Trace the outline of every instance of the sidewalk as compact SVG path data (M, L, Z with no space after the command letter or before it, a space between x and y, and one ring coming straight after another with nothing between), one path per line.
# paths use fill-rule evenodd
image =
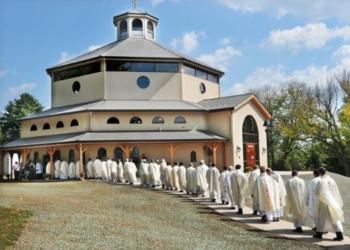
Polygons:
M271 222L267 224L260 222L260 217L252 215L253 212L251 208L245 207L243 211L246 214L240 215L236 214L237 210L232 210L228 205L216 204L212 203L208 198L197 197L174 191L169 191L163 190L164 192L178 195L178 196L192 200L202 205L212 209L213 211L230 219L236 221L238 221L258 230L267 232L283 237L290 239L299 240L310 243L314 244L331 249L350 249L350 240L349 236L344 236L344 241L333 241L335 234L330 233L323 235L323 239L320 240L313 238L314 231L308 227L303 227L305 233L296 233L292 231L294 228L293 223L283 220L278 221L280 222Z

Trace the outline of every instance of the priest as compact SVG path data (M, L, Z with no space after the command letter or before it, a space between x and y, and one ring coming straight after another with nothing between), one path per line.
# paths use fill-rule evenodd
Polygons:
M287 215L291 215L295 227L294 232L303 233L302 227L305 223L306 213L306 209L307 209L305 201L305 181L298 177L298 173L295 169L292 172L292 178L287 182L286 189L287 196L286 211Z
M192 163L190 163L188 168L186 170L186 190L187 194L189 194L196 195L197 185L197 178L196 167L195 169Z
M101 164L101 177L103 181L107 181L108 179L108 174L107 165L107 161L104 159Z
M146 159L142 159L141 161L140 168L140 175L141 185L144 186L149 186L149 184L147 180L148 171L149 165L150 165L152 164L152 162L149 164L147 163Z
M110 170L111 168L111 182L116 182L117 180L117 164L115 160L113 158L111 165Z
M69 178L71 179L76 177L76 173L75 164L73 161L69 163L68 170L68 178Z
M186 168L183 163L184 162L180 162L178 171L177 172L179 183L180 192L186 192Z
M60 179L63 180L64 180L68 179L68 163L66 161L62 161L61 163L60 170Z
M316 188L321 179L318 169L315 169L313 172L314 177L311 181L308 187L306 198L306 203L308 207L308 215L312 218L314 225L313 230L316 231L316 226L318 214L318 207L319 207L318 203L318 198L316 195Z
M173 189L173 185L172 180L173 182L172 173L172 167L168 161L167 166L165 172L165 187L167 190L171 190Z
M117 181L118 183L123 182L124 178L124 171L123 164L121 160L122 159L118 159L117 166Z
M107 164L107 175L108 181L111 181L111 170L112 160L109 158L108 157Z
M81 175L81 166L82 168L80 161L77 161L75 164L75 177L76 179L80 179Z
M89 178L93 178L94 177L93 174L93 163L90 157L88 160L88 162L86 166L86 172L87 176L85 177Z
M209 194L211 201L215 203L220 200L220 173L215 164L213 162L207 172L207 177L209 192Z
M233 203L237 205L238 207L238 214L243 214L243 210L245 197L245 192L248 185L248 179L244 173L241 168L241 164L240 166L239 164L235 166L235 170L232 172L230 181L231 185L232 195L233 199Z
M166 159L162 159L161 161L160 168L160 177L162 185L163 190L165 187L166 178L165 177L165 173L167 166L167 164L165 160Z
M273 213L276 209L275 210L274 199L274 192L273 181L271 177L266 173L266 167L262 166L260 168L260 174L257 178L255 183L253 187L253 193L252 191L253 198L258 206L259 213L261 217L262 222L266 222L266 223L272 220Z
M232 172L230 169L225 166L223 168L223 172L221 173L220 180L221 199L223 205L228 205L231 199L231 190L230 179Z
M257 178L260 174L260 170L258 165L254 165L252 172L250 174L248 184L248 190L250 197L252 197L252 193L254 184ZM256 200L252 199L252 203L253 215L257 215L258 211L258 204L254 201Z
M61 162L60 160L56 160L54 164L54 175L55 179L59 179L60 177L60 170Z
M129 180L130 185L134 185L135 184L137 179L136 175L137 171L137 168L134 162L130 159L127 165L128 180Z
M313 237L321 239L324 232L335 232L336 236L333 240L339 241L343 240L343 228L342 224L344 221L344 214L342 209L343 203L341 196L336 183L327 173L326 169L322 166L319 171L321 178L316 188L316 194L318 198L319 206L318 210L317 225L316 224L317 229L316 233Z
M126 183L130 182L129 181L129 175L128 171L129 167L129 159L127 158L124 163L123 168L123 178Z
M284 182L282 178L278 173L273 171L269 168L268 167L267 172L270 177L272 177L274 190L274 196L275 210L273 214L273 221L279 221L279 220L283 215L283 211L286 204L286 192Z
M96 158L94 162L93 163L93 175L95 179L100 178L101 178L101 166L102 164L99 158Z
M196 179L197 185L197 195L199 195L205 197L205 194L208 188L207 180L206 178L206 174L208 170L208 166L205 164L204 160L201 160L199 166L197 166L196 173L197 181Z
M172 169L171 175L172 177L172 181L173 189L177 190L176 191L180 189L179 185L179 181L178 177L177 172L179 168L178 163L176 162L174 162Z

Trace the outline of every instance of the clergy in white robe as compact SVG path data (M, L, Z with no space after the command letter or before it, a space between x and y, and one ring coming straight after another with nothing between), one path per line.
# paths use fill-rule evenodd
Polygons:
M61 180L65 180L68 179L68 163L66 161L62 161L60 167L60 178Z
M162 184L161 180L160 165L158 159L154 165L155 173L155 186L161 186Z
M80 161L77 161L75 165L75 178L80 179L81 174L81 170L80 172L81 168L81 164Z
M178 177L177 172L179 168L178 164L176 163L178 162L174 162L174 164L172 170L172 174L171 172L172 179L173 189L178 190L180 189L179 185L179 181Z
M76 176L75 164L76 163L72 162L70 164L69 162L68 171L68 178L71 179L75 178Z
M344 221L344 214L342 209L343 203L341 196L336 183L326 172L326 168L320 167L319 171L321 178L316 188L316 194L319 200L319 204L317 222L317 230L314 236L316 238L322 238L322 233L327 232L335 232L337 237L333 240L343 240L343 228L342 224Z
M197 180L197 195L200 195L204 197L206 192L208 188L207 180L206 178L206 174L208 170L208 166L204 163L204 160L202 160L201 159L199 167L198 165L196 170Z
M161 184L160 177L160 168L159 164L153 161L152 161L150 165L149 166L149 174L151 182L150 184L154 187L159 186Z
M128 164L127 165L128 180L130 184L130 185L134 185L135 184L137 179L136 175L137 171L137 168L135 164L132 160L129 160Z
M231 178L232 171L230 170L225 166L223 167L223 171L220 176L220 184L221 196L221 200L223 205L228 205L231 199L231 191L230 176Z
M90 157L86 166L86 174L87 176L85 177L90 178L94 178L93 165L93 163Z
M162 187L164 190L165 186L165 182L166 182L165 176L165 172L167 167L167 163L166 163L165 159L163 159L161 160L160 169L160 178L162 183Z
M193 165L192 162L186 170L186 188L187 194L189 194L196 195L197 189L197 178L196 167L195 169Z
M294 232L299 232L299 233L303 232L302 227L305 223L306 213L306 208L307 210L305 199L305 181L298 177L298 173L295 169L292 172L292 178L287 182L286 186L287 198L286 207L286 211L287 215L291 215L294 223L295 228Z
M313 231L314 230L316 230L316 226L318 214L318 202L319 204L318 198L316 194L316 188L321 179L318 169L315 169L313 172L314 177L309 184L307 191L306 199L306 203L308 207L308 214L312 219L314 223Z
M266 172L266 167L261 166L260 169L260 174L257 179L253 187L253 198L258 205L260 215L262 216L261 220L264 222L268 222L268 221L272 220L273 212L277 209L275 209L273 180L272 179Z
M100 159L96 158L94 162L93 163L93 175L95 179L100 178L101 178L101 169L102 161L101 163Z
M260 170L258 165L254 165L252 172L250 174L248 182L248 192L250 197L252 197L252 193L254 184L257 178L260 174ZM258 205L255 200L256 199L252 199L252 203L253 215L257 215L258 211Z
M186 192L186 168L182 162L180 162L178 171L177 172L177 176L178 176L180 192Z
M59 179L60 177L60 170L61 162L60 160L56 160L54 164L54 175L55 179Z
M49 161L46 165L45 172L46 175L50 175L51 173L51 165Z
M123 166L123 171L124 169L123 174L123 178L127 184L129 181L129 176L128 172L129 164L129 159L126 159Z
M118 158L117 167L117 182L119 182L119 183L124 181L124 170L122 161L119 159Z
M117 182L117 163L114 159L111 164L111 181L113 182Z
M111 170L112 160L109 158L107 161L107 171L108 181L111 181Z
M140 169L140 177L141 185L146 186L150 185L149 184L147 181L147 176L149 165L145 159L143 159L141 160ZM152 163L153 162L149 163L152 164Z
M107 165L107 161L103 160L101 164L101 177L103 181L107 181L108 179L108 174Z
M273 180L274 194L275 210L273 214L273 221L279 221L279 218L283 216L283 211L286 204L286 192L284 182L282 178L278 173L274 172L269 168L268 167L267 172Z
M167 190L171 190L173 189L173 185L172 180L173 182L172 173L172 167L169 162L165 170L165 187Z
M210 198L212 202L215 202L220 201L220 194L221 196L220 187L220 173L215 164L211 164L211 166L208 170L207 173L207 177L209 193Z
M248 179L244 173L241 168L241 165L236 165L234 170L231 175L230 182L231 186L231 190L234 204L238 205L238 214L243 214L243 210L245 198L245 192L248 186Z

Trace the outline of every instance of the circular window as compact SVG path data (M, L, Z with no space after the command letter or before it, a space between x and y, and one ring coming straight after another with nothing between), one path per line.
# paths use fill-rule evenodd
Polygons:
M206 87L204 83L201 83L200 86L200 90L201 94L204 94L206 91Z
M75 94L79 92L80 90L80 83L77 81L75 81L72 86L72 90L74 94L75 92Z
M142 76L137 79L137 84L139 88L146 89L148 86L149 88L150 82L149 78L145 76Z

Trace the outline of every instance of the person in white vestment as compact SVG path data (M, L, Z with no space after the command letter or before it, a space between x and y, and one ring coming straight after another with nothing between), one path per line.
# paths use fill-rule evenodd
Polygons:
M130 185L134 185L135 184L137 179L136 175L137 171L137 168L135 164L132 160L129 160L128 164L127 165L128 180L130 184Z
M36 177L36 179L42 179L43 175L43 167L41 163L39 162L38 161L35 165Z
M275 210L273 214L273 221L279 221L279 218L283 216L283 211L286 204L286 192L284 182L281 176L277 173L268 168L267 171L268 175L273 178L274 194Z
M241 168L241 164L240 166L239 164L235 166L235 170L232 172L230 180L231 187L231 191L234 204L236 204L238 208L238 214L243 214L243 210L245 198L245 192L248 186L248 179L244 173Z
M126 183L130 182L129 181L129 175L128 171L129 165L129 159L127 158L124 163L123 168L124 172L123 173L123 178Z
M197 178L196 167L195 169L193 165L192 162L186 170L186 188L187 194L189 194L196 195L197 189Z
M162 183L162 187L164 190L165 186L166 179L165 177L165 173L167 166L167 164L164 158L163 160L162 158L160 166L160 178Z
M180 192L186 192L186 168L182 162L180 162L178 171L177 172L177 176L178 176Z
M172 190L173 188L173 184L172 171L172 167L168 161L167 166L165 170L165 188L168 190Z
M50 175L51 173L51 165L49 161L46 165L45 172L46 175Z
M160 174L160 167L158 163L152 160L151 164L149 166L148 170L150 178L151 183L150 184L154 189L157 186L161 185Z
M306 197L306 203L308 207L308 215L312 218L314 225L313 230L316 231L316 226L318 214L318 198L316 194L316 188L321 178L319 175L319 173L318 169L315 169L313 172L314 177L309 184Z
M111 182L117 182L117 164L115 160L113 158L111 165Z
M201 159L199 167L198 165L196 169L197 181L197 195L203 196L204 197L206 192L208 188L207 180L206 178L206 174L208 170L208 166L205 163L203 159L202 161Z
M344 214L342 209L343 203L341 196L336 183L327 173L326 168L322 167L318 170L321 178L316 188L316 194L319 200L318 209L317 225L316 226L317 230L315 236L313 237L321 239L323 233L328 232L335 232L336 236L333 240L340 241L344 239L343 234L343 228L342 223L344 223Z
M160 165L159 160L157 160L154 165L155 173L155 184L153 185L157 186L161 186L162 185L161 176L160 169Z
M81 165L80 161L77 161L75 165L75 178L80 179L81 175L80 171L81 169Z
M62 161L61 163L60 170L60 179L62 180L66 180L68 177L68 163L66 161Z
M220 187L220 173L215 164L211 164L211 167L208 169L207 174L207 178L209 190L209 194L211 201L215 203L215 202L220 201L220 194L221 196Z
M112 160L109 158L108 157L107 164L107 177L108 181L111 181L111 170Z
M124 181L124 171L123 164L121 160L122 159L118 159L117 166L117 182L119 183Z
M56 160L54 164L54 175L55 179L59 179L60 177L60 170L61 162L60 160Z
M108 174L107 165L107 161L105 160L103 160L101 164L101 177L103 181L107 181L108 179Z
M261 219L263 222L267 222L272 220L273 212L277 209L275 209L273 180L272 179L266 172L266 167L262 166L260 168L260 174L257 179L253 187L253 198L258 205L259 211L260 216L261 214Z
M302 227L305 224L306 212L307 209L305 199L305 184L304 180L298 177L298 173L295 169L292 172L292 178L287 182L286 187L287 198L286 207L286 211L287 215L291 215L294 223L295 229L292 231L300 233L303 232Z
M150 164L152 164L152 161L149 165L146 160L147 159L143 159L141 160L140 171L140 175L141 185L146 186L150 185L149 184L147 181L147 175L148 169Z
M75 178L76 173L75 170L76 172L75 168L75 164L74 162L70 162L68 168L68 178L71 179Z
M252 172L250 174L248 182L248 191L251 198L252 196L252 192L254 184L257 178L260 174L260 170L258 165L254 165ZM258 204L254 201L256 200L252 199L252 203L253 215L257 215L258 211Z
M101 178L101 168L102 163L100 159L96 158L94 162L93 163L93 176L95 179L100 178Z
M178 163L176 162L174 162L171 175L172 177L172 179L173 189L178 190L180 189L179 185L179 181L178 177L177 172L179 168Z
M93 163L90 157L88 160L88 162L86 166L86 172L87 176L85 177L89 178L93 178L94 177L93 172Z
M220 176L220 184L221 196L221 200L223 205L228 205L231 199L231 192L230 177L232 173L225 165L223 168L223 171Z

